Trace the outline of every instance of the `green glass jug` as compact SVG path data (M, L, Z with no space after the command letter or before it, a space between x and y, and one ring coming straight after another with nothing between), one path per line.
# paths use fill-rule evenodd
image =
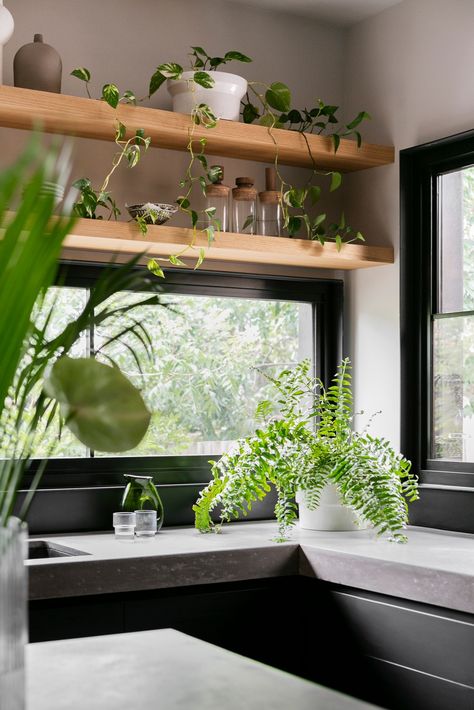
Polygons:
M164 518L164 510L162 502L156 487L151 476L144 476L125 474L124 477L128 482L122 498L121 507L123 511L133 512L141 509L156 510L157 514L157 532L161 529Z

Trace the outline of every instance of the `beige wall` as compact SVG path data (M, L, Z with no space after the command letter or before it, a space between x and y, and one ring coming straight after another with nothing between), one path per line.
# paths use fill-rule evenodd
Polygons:
M44 33L44 39L58 50L63 60L63 93L84 95L82 83L68 75L75 66L86 66L92 71L95 95L105 82L116 82L122 90L131 88L139 95L146 95L149 78L157 65L165 61L186 62L188 45L199 44L215 55L235 48L254 58L253 64L233 64L228 67L248 78L268 82L280 80L291 85L296 103L304 105L321 95L327 102L341 103L343 78L343 32L308 20L233 4L223 0L42 0L8 0L7 4L15 19L15 32L4 51L4 81L13 84L12 64L14 54L19 47L32 39L35 32ZM186 154L156 149L150 151L141 164L131 172L124 168L110 185L121 204L151 200L173 201L179 193L178 184L187 164ZM114 151L111 143L77 140L74 177L88 176L99 183ZM233 184L236 175L255 176L259 190L264 188L264 165L220 158L215 160L225 166L227 184ZM5 164L15 156L26 134L3 129L0 133L0 164ZM162 88L151 100L151 105L168 109L171 105L166 89ZM306 172L290 168L286 174L299 182L305 177ZM331 203L337 217L339 211L340 198L338 194Z
M472 81L474 62L474 2L467 0L406 0L400 4L350 29L346 40L344 102L347 113L363 107L373 114L375 120L364 129L367 139L394 144L397 150L474 128L474 93ZM352 221L363 227L371 242L394 245L397 255L395 266L353 273L348 280L347 301L347 320L350 331L349 347L354 361L357 405L369 411L384 410L373 428L398 443L400 410L399 397L400 382L399 341L399 173L398 160L396 165L350 176L346 182L345 207Z

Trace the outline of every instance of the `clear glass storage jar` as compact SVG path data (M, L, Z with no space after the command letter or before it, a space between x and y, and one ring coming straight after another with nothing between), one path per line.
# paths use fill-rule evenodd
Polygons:
M253 178L245 177L240 177L236 179L236 187L232 190L233 206L233 231L237 233L252 234L256 234L256 216L257 192L254 186L254 182Z

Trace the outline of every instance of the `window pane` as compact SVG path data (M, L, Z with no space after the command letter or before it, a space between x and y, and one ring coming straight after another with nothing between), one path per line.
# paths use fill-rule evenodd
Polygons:
M438 185L439 197L439 225L440 241L439 245L440 257L439 261L440 289L438 301L439 311L443 313L474 310L474 166L440 176Z
M152 338L155 360L152 364L143 359L141 375L136 361L128 349L116 341L104 350L141 389L153 416L150 430L141 445L126 455L217 455L227 450L233 441L252 432L255 427L254 415L256 404L263 398L276 398L272 388L256 367L271 375L305 357L311 357L313 332L311 304L279 301L179 295L167 296L168 308L148 306L133 312L133 317L143 324ZM106 332L96 331L95 344L98 349L111 334L109 327Z
M54 316L50 319L46 332L47 339L52 339L62 331L67 324L77 318L86 303L87 289L64 287L49 289L42 307L35 317L36 324L40 327L44 324L46 315L54 305ZM37 432L33 454L33 458L83 457L87 455L87 448L78 441L68 429L64 428L60 439L58 439L59 427L59 419L56 417L46 431L41 430ZM85 333L70 351L72 357L84 357L88 355L88 340ZM32 415L33 403L39 392L39 388L31 399L31 407L28 414Z
M433 326L433 449L432 454L434 458L462 461L474 461L474 317L470 316L441 318L435 320Z

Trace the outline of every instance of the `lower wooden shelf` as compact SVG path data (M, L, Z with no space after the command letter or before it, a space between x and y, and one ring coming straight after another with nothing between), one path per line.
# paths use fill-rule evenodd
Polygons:
M182 260L192 259L191 263L197 259L199 247L205 248L206 260L240 264L256 264L279 267L300 267L320 269L337 269L350 270L391 264L394 260L392 248L352 244L344 245L339 253L334 243L328 243L322 246L318 243L306 240L231 233L218 233L210 248L205 234L198 232L195 242L196 250L187 252ZM145 251L147 257L167 257L178 252L191 242L193 233L191 229L166 226L150 226L146 235L141 234L136 224L132 222L127 223L97 220L79 219L64 245L64 256L79 261L110 261L112 255L129 256Z

